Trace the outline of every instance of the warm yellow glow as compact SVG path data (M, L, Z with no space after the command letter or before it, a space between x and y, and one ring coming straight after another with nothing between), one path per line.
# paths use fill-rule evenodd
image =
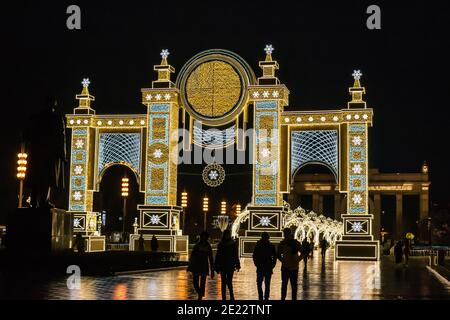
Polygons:
M241 206L242 205L238 204L236 206L236 213L237 215L241 214Z
M385 185L369 186L369 190L372 191L412 191L413 189L413 184L412 184L404 183L406 184L398 185Z
M226 209L227 205L225 201L222 201L221 204L221 214L224 215L226 214Z
M187 196L188 196L187 192L182 192L182 196L181 200L182 198L181 205L184 208L188 207L187 206Z
M209 199L206 197L204 197L203 200L203 211L206 212L209 210Z
M20 153L18 154L17 169L17 178L20 180L24 180L26 176L27 166L26 168L27 162L27 160L26 160L28 156L26 153Z
M126 178L122 178L122 197L127 197L129 194L129 179L125 177Z

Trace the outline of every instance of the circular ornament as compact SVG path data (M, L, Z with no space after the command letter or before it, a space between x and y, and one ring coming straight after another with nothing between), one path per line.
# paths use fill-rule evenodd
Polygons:
M217 187L221 185L224 182L225 178L225 171L221 165L214 163L213 164L207 165L204 169L202 175L202 176L204 183L210 187Z

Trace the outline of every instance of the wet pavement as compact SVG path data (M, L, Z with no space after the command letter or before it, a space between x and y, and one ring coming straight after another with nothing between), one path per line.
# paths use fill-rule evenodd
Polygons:
M334 261L332 252L329 252L324 263L318 254L309 262L307 273L303 269L303 261L300 265L298 299L322 300L327 299L371 300L388 299L450 299L450 289L440 282L426 270L426 258L415 258L411 260L408 268L395 265L390 257L385 257L379 262L360 262ZM67 278L39 283L30 278L25 281L3 281L2 284L9 283L1 290L0 299L63 299L78 300L83 299L100 300L175 300L196 299L196 295L191 283L192 279L191 274L182 269L155 271L138 274L121 275L112 277L81 277L81 289L69 290L67 286ZM240 272L235 273L234 284L236 299L248 300L257 298L256 279L255 268L251 259L241 259L242 268ZM220 276L213 280L208 278L207 285L206 300L215 300L221 298L220 289ZM272 280L271 293L271 299L280 299L281 278L280 273L280 264L277 263ZM288 298L290 298L290 289L288 289Z

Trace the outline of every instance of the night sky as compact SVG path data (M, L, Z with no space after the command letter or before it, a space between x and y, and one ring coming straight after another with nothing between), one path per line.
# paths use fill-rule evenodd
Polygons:
M0 223L5 223L6 213L15 206L18 185L15 175L21 125L29 116L48 107L46 102L49 95L57 99L64 113L71 113L76 104L75 95L81 92L81 78L89 77L91 81L90 92L97 98L93 106L98 114L131 113L145 113L145 107L140 104L140 89L150 86L155 77L153 65L160 63L160 49L167 48L171 53L169 61L178 72L185 62L198 52L213 48L221 48L233 51L242 56L259 76L258 61L264 58L263 46L270 43L276 48L272 56L280 63L279 78L290 90L290 103L286 110L344 109L349 98L348 87L352 85L351 71L359 68L363 73L362 82L367 92L365 99L374 112L374 126L370 131L370 166L385 172L418 172L425 159L430 165L432 201L446 206L450 202L449 134L450 120L448 116L450 83L448 76L448 28L450 12L443 1L293 1L285 2L210 1L204 2L176 1L1 1L2 66L1 70L2 92L1 105L2 113L0 160ZM66 7L72 4L80 5L82 12L82 30L74 31L66 29ZM382 30L368 30L366 26L366 7L371 4L380 5L382 14ZM181 184L189 184L184 176ZM229 183L227 188L237 188Z

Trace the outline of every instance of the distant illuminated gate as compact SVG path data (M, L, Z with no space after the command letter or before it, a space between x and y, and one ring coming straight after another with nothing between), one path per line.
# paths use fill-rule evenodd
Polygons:
M184 149L189 151L193 143L207 149L236 144L238 150L246 150L245 140L241 132L247 128L249 108L253 108L253 169L252 200L245 210L249 217L249 225L244 237L239 238L241 255L249 255L262 230L270 232L274 242L281 240L282 231L288 211L283 206L283 194L289 194L295 173L308 163L321 163L333 172L341 192L347 193L347 214L343 215L344 234L341 241L336 241L336 259L379 259L378 242L372 240L372 216L368 214L367 163L367 137L373 114L362 98L365 92L360 83L360 71L354 73L354 86L349 90L353 98L346 109L313 112L301 111L283 111L288 104L289 90L275 77L279 64L272 59L273 46L267 46L265 60L259 62L263 75L257 79L249 66L240 56L225 50L210 50L199 53L187 62L181 70L174 84L170 75L176 71L168 62L168 51L163 49L161 64L154 67L159 76L150 88L142 89L142 101L148 113L137 115L96 115L91 106L94 97L89 94L89 80L83 80L83 92L77 96L79 103L73 114L67 115L68 127L72 129L71 178L69 209L78 218L87 222L77 227L93 245L101 240L93 223L86 223L94 217L92 200L104 172L109 166L119 163L128 166L138 178L140 190L145 196L145 203L138 206L140 215L135 234L130 235L130 249L134 250L141 233L148 245L151 235L157 234L161 250L187 252L187 236L182 235L179 222L182 209L177 203L177 190L178 136L173 134L179 128L179 114L181 110L183 128L189 128L189 136L184 138ZM214 132L204 130L201 126L217 128Z

